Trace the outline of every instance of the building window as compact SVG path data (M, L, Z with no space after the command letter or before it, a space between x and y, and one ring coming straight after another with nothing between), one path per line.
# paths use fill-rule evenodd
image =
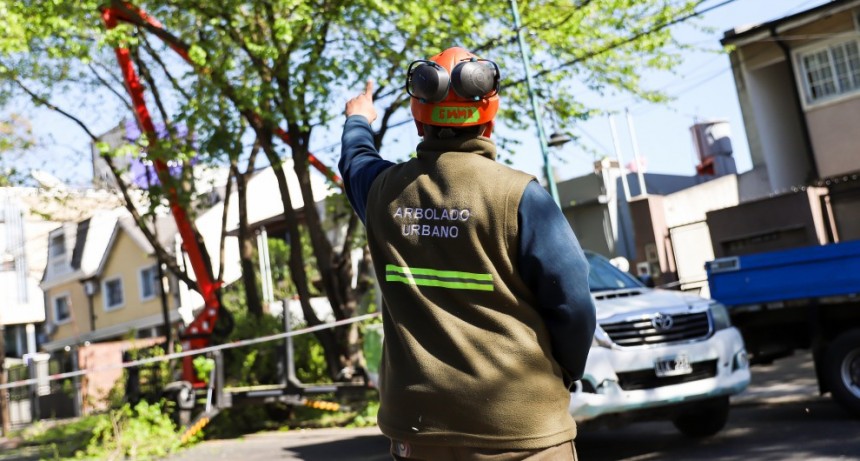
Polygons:
M104 281L103 286L103 290L105 310L112 310L123 306L124 300L122 278L115 278Z
M60 234L52 236L50 240L50 257L59 257L64 256L66 252L65 245L65 240L64 236L61 232Z
M829 45L825 48L803 53L799 55L806 99L806 103L814 103L860 91L860 40L849 40Z
M62 295L55 298L53 302L54 324L60 324L65 323L71 320L71 303L69 295Z
M159 281L157 267L154 265L140 270L139 274L140 290L140 294L141 300L148 300L154 298L158 293L158 285Z

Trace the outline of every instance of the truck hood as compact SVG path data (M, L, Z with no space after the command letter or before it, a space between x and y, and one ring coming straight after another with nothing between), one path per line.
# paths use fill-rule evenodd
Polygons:
M597 319L602 320L616 315L633 313L640 311L650 314L660 310L679 311L699 311L704 310L710 301L701 297L686 293L666 290L643 288L629 290L603 291L594 293Z

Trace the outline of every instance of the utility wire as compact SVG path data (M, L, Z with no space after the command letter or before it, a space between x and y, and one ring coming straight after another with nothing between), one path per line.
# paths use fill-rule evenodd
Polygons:
M551 69L545 69L535 73L532 77L540 77L561 69L595 57L602 54L632 42L663 29L686 21L737 1L738 0L726 0L715 5L675 18L670 21L663 23L629 37L625 39L611 44L605 47L561 64ZM412 117L408 117L407 119L388 126L394 128L414 121ZM342 144L338 142L320 150L332 149ZM519 85L525 82L525 78L512 82L511 85Z
M540 77L595 57L635 41L641 38L671 26L681 23L737 1L738 0L726 0L715 5L681 16L638 33L619 41L617 41L597 50L587 53L584 55L565 62L557 66L536 72L532 77ZM512 83L512 85L518 85L524 83L525 79L521 79Z

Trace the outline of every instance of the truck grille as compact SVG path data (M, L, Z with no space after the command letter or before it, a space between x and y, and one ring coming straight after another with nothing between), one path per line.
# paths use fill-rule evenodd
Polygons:
M688 341L707 337L710 332L710 325L707 312L689 314L677 314L669 316L662 314L614 323L600 324L616 345L624 347L641 346ZM657 316L670 317L672 320L660 322Z
M650 369L618 373L618 385L625 391L649 389L695 381L715 377L717 373L717 359L692 363L692 372L684 375L665 377L657 377L654 369Z

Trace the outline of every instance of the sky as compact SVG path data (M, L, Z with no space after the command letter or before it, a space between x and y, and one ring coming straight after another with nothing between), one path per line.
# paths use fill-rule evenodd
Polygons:
M752 168L743 121L728 55L692 51L684 53L683 62L675 76L662 76L652 79L651 87L663 90L674 98L671 102L660 105L638 102L629 97L611 98L601 102L601 107L618 113L614 118L624 165L633 161L633 148L624 109L630 111L634 135L648 172L694 176L697 159L689 128L697 121L721 120L728 122L736 165L740 173ZM762 23L812 8L827 2L824 0L736 0L702 16L699 23L712 30L705 32L680 24L675 29L681 41L717 51L721 46L719 42L725 31L746 25ZM558 179L563 180L592 172L595 154L615 158L609 120L603 116L571 127L567 127L591 152L570 143L552 153L550 163ZM515 167L543 178L543 161L540 154L523 156L515 160ZM724 2L713 0L700 5L699 10Z
M646 81L650 87L660 89L673 97L673 101L659 105L636 101L629 96L611 97L585 102L617 114L614 118L617 129L619 145L625 165L633 160L633 147L625 111L630 112L639 151L648 172L693 176L697 160L689 128L697 121L721 120L728 122L738 172L744 172L751 168L750 156L728 55L704 51L684 51L683 62L674 75L667 74L650 76ZM735 0L701 16L697 23L710 29L704 32L684 24L673 26L680 41L713 51L721 48L719 41L725 31L741 26L760 23L786 16L823 4L827 0ZM35 121L34 131L38 136L54 138L48 148L27 154L22 161L48 172L73 185L82 186L91 176L88 139L80 129L58 115L42 112ZM615 158L609 122L605 116L562 128L578 137L580 144L570 143L559 149L551 149L550 164L558 181L589 174L593 169L593 162L603 156ZM539 177L544 178L544 164L536 139L536 131L533 126L528 130L515 135L523 144L512 158L514 167ZM402 159L404 146L412 150L419 140L413 124L409 123L392 130L391 135L398 140L392 143L387 139L381 155L392 160ZM339 126L312 139L311 150L328 165L335 167L339 153ZM98 133L105 132L117 124L103 121L93 129ZM554 131L547 113L543 117L547 137ZM697 9L701 10L722 3L726 0L708 0Z
M809 9L827 2L827 0L736 0L700 16L697 24L709 30L705 31L684 24L674 25L678 40L710 51L685 51L682 57L683 62L674 75L667 74L651 76L646 80L650 88L660 89L673 97L671 102L659 104L644 103L627 96L584 101L595 107L613 112L619 146L624 165L632 163L634 149L625 110L629 111L640 155L648 172L689 176L694 174L698 162L689 128L696 122L723 121L728 123L738 172L749 171L752 167L743 121L728 55L714 52L721 49L720 41L725 31L738 27L762 23ZM598 117L563 129L578 137L580 145L571 142L559 149L550 148L550 165L558 181L592 173L594 161L604 156L616 159L608 117ZM536 132L533 122L530 129L516 136L523 144L512 158L513 167L544 179L544 162L538 146ZM411 123L397 129L395 136L400 141L383 145L382 156L393 160L399 159L420 140ZM337 149L325 149L319 155L334 166L337 160ZM544 113L542 118L547 137L554 131L549 114ZM726 0L709 0L696 9L701 10L720 4Z

